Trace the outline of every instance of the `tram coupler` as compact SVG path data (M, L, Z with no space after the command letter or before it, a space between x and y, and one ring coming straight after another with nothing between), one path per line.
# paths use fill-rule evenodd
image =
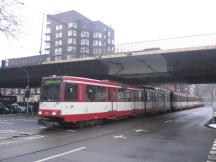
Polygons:
M50 120L51 119L45 118L42 118L38 119L38 125L42 125L48 128L60 127L58 126L60 126L58 122Z

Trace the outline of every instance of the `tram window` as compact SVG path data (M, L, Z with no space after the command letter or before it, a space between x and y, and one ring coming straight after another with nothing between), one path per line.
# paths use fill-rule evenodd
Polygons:
M115 99L115 94L117 94L117 90L115 89L108 89L108 100L110 101L114 101Z
M108 101L112 101L114 98L114 91L112 89L108 89Z
M104 101L105 99L105 87L97 87L97 100L100 101Z
M151 93L149 92L147 92L147 101L151 101Z
M131 95L131 94L130 90L125 90L125 101L130 101Z
M121 89L119 90L118 91L118 98L120 101L124 101L125 97L125 91Z
M78 87L77 89L78 86L76 84L72 84L66 83L65 90L65 94L64 99L67 101L73 101L77 100L77 95L78 97L77 93L78 95L77 91Z
M136 91L132 91L132 100L134 101L138 101L138 92Z
M96 86L92 86L88 85L86 87L86 97L88 98L85 98L89 101L94 101L96 98Z
M142 91L138 91L138 101L142 101L143 99L143 95Z
M62 84L58 83L55 83L51 84L44 84L42 88L42 91L41 96L42 100L51 101L56 101L60 99L60 85Z

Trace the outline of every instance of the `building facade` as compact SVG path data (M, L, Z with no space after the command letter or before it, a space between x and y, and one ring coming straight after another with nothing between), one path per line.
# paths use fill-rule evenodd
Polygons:
M46 29L45 38L45 52L41 55L37 55L19 58L14 58L6 60L6 67L13 67L24 66L37 65L44 62L55 61L68 60L73 58L91 56L96 56L101 55L110 54L114 53L115 49L114 40L114 30L110 27L100 21L93 21L84 16L77 12L72 10L67 12L61 13L54 15L47 15Z
M113 53L115 49L114 42L114 30L100 21L93 21L75 11L69 11L63 13L52 15L47 15L46 31L45 48L45 54L50 55L47 61L55 61L69 59L74 57L78 57L91 56L105 54Z

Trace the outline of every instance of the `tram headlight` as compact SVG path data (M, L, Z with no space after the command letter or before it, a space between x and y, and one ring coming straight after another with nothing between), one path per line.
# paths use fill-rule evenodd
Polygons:
M57 115L57 113L58 112L54 111L52 113L53 116Z
M42 111L38 111L38 115L42 115Z

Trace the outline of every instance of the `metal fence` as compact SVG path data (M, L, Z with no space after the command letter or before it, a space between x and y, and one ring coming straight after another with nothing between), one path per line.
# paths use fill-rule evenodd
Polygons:
M155 50L162 49L160 50L175 49L183 48L196 47L211 46L215 46L216 44L216 33L212 33L210 34L196 35L181 37L170 38L164 39L152 40L148 41L138 42L123 44L115 45L115 49L114 53L131 52L136 51L151 50Z

